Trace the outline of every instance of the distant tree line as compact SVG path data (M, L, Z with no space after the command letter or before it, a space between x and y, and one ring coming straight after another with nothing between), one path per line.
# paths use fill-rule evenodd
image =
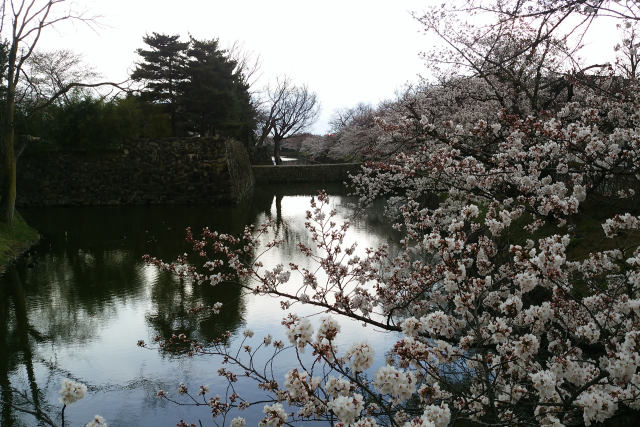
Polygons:
M251 91L250 78L258 66L236 50L223 50L216 39L202 40L190 37L188 41L181 41L180 36L154 33L143 37L144 47L137 50L139 58L130 77L135 87L114 96L105 96L82 87L71 90L44 107L40 104L66 84L73 81L89 81L97 77L97 73L83 65L81 57L67 50L34 53L25 67L29 77L22 83L17 95L15 123L17 135L33 135L40 139L37 149L103 149L119 145L124 140L178 136L221 136L240 140L251 152L274 143L273 153L278 160L280 141L307 128L317 118L319 107L316 95L303 85L295 85L290 78L282 77L263 91ZM6 62L6 45L0 53L0 66ZM3 95L6 85L0 85L0 103Z

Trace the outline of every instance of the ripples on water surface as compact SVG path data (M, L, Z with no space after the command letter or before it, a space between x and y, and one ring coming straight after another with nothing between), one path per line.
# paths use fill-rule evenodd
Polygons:
M284 339L281 320L284 315L277 300L244 296L231 286L183 286L173 277L141 262L145 252L169 261L185 251L184 230L189 225L196 231L205 226L225 232L239 233L246 224L277 220L286 245L273 251L264 259L265 265L294 262L306 265L295 246L298 241L309 242L304 229L304 215L314 188L289 186L285 192L272 187L258 188L252 201L236 207L185 206L49 208L23 211L27 220L43 234L44 240L33 252L5 274L0 283L0 386L2 394L1 426L37 425L36 419L22 410L41 411L60 425L59 387L62 379L71 378L88 385L87 396L66 409L66 426L82 426L97 413L105 417L110 426L174 426L178 420L214 425L206 408L179 407L155 398L156 390L163 389L176 396L176 386L182 381L194 391L200 384L209 384L213 396L221 382L216 374L220 361L208 356L190 358L184 355L139 348L135 344L140 338L150 343L157 334L165 338L181 332L209 343L224 330L231 330L235 341L245 328L253 329L255 345L268 333ZM348 237L362 248L382 244L390 233L378 208L353 223ZM394 335L375 332L356 323L343 323L340 341L346 343L366 337L377 349L377 364L382 363L384 350L394 341ZM352 215L354 201L337 188L329 190L341 220ZM225 307L220 315L189 316L186 311L195 306L210 305L222 301ZM261 415L261 407L253 407L241 414L252 426ZM276 376L281 379L292 364L283 359ZM252 386L244 392L250 397L261 397L260 392ZM302 316L315 311L297 306L293 310Z

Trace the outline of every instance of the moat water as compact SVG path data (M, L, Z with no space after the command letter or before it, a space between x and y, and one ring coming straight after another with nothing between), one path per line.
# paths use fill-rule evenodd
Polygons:
M140 348L136 344L138 340L152 341L155 336L167 337L180 332L209 344L227 330L232 331L231 344L240 342L247 327L256 333L249 343L257 345L267 333L286 341L281 319L288 313L281 310L279 300L243 295L234 286L184 285L171 275L144 263L141 258L145 253L170 261L187 249L184 239L186 226L198 230L205 226L229 233L239 233L245 225L276 220L278 237L285 239L285 245L268 253L264 260L265 265L294 262L304 265L307 261L299 254L296 243L311 241L303 226L310 199L318 191L314 185L258 188L253 199L239 206L168 206L47 208L22 211L23 216L44 236L40 244L0 279L0 376L1 406L0 426L46 425L47 418L60 427L62 422L58 391L62 381L68 378L88 385L87 395L65 409L65 426L83 426L96 414L103 415L110 426L175 426L180 419L205 426L215 424L207 407L179 406L157 398L156 393L160 388L177 398L177 385L182 382L196 392L199 385L209 385L212 395L225 393L224 384L217 374L221 360L211 356L190 357L183 353ZM349 240L358 242L360 248L374 247L389 240L391 232L378 205L355 219L348 235ZM348 343L365 338L376 347L376 364L383 364L384 352L396 339L394 335L362 327L359 323L344 321L338 343ZM328 190L340 220L352 217L356 201L338 186ZM217 302L223 302L222 314L192 315L188 310L198 306L211 306ZM230 416L245 416L248 425L256 425L262 414L262 404ZM291 352L275 366L275 378L283 379L295 353ZM260 399L266 396L252 384L240 391L247 398ZM318 313L317 309L295 306L290 310L302 316Z

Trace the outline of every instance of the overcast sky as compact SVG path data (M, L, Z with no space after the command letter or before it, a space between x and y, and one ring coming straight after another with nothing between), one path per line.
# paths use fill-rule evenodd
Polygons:
M317 92L322 107L320 119L311 131L322 134L328 130L327 123L336 109L353 106L360 102L375 104L391 97L407 83L415 83L426 68L418 54L437 42L423 34L421 25L411 17L411 11L422 12L432 0L202 0L75 0L76 8L86 10L86 15L99 15L99 25L92 29L81 23L66 23L48 31L39 44L42 49L68 48L83 55L87 63L93 65L105 79L121 81L128 77L137 58L135 50L143 46L142 37L152 32L182 35L185 40L189 34L202 39L218 38L223 46L238 42L261 58L261 79L257 85L258 89L280 75L285 75ZM613 35L600 38L599 42L613 46ZM594 46L591 50L598 51L603 47Z
M375 104L390 97L407 82L415 82L425 66L417 54L428 47L428 38L421 33L421 25L411 17L411 11L422 11L427 3L423 0L325 0L321 1L285 0L76 0L77 6L86 10L88 15L100 15L100 25L93 30L82 24L65 24L49 31L39 45L42 49L69 48L79 53L107 79L120 80L127 78L137 57L135 50L143 46L142 37L151 32L182 35L186 40L190 34L197 38L218 38L223 46L238 41L261 58L261 86L284 74L316 92L321 103L321 117L312 130L318 133L327 132L327 123L335 109L352 106L360 102Z

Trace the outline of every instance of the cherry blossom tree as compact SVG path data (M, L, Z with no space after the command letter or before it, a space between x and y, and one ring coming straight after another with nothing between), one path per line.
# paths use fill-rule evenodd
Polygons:
M579 218L594 200L610 202L635 195L640 177L640 140L636 93L633 88L616 98L602 97L588 87L577 92L581 100L541 119L497 113L494 122L436 126L426 120L396 125L411 132L421 125L425 140L421 149L397 155L394 161L368 165L354 181L363 203L385 195L402 236L402 253L392 256L387 247L369 248L359 254L355 245L343 247L348 224L336 224L325 194L312 202L307 225L316 247L299 246L300 251L314 261L323 274L293 264L267 267L255 251L268 226L248 230L238 238L205 230L202 237L189 236L196 258L172 264L153 262L190 280L214 284L231 280L250 293L283 297L286 310L294 303L312 304L331 313L314 328L310 320L291 314L283 320L293 352L311 351L324 368L300 366L291 370L284 380L264 376L251 364L255 353L275 343L273 358L285 350L285 342L273 343L266 336L254 350L249 331L244 342L248 363L221 342L212 348L180 336L174 340L189 343L195 353L218 354L235 363L278 401L300 407L293 417L286 410L266 409L264 423L337 418L346 425L418 425L428 421L440 426L454 420L470 420L498 424L592 424L639 407L639 286L640 268L638 238L639 216L623 212L603 221L601 249L577 256L571 251L580 238ZM364 373L371 367L372 348L364 342L342 350L333 344L340 328L334 316L346 316L379 328L402 333L387 359L389 364L378 369L372 379ZM209 401L216 415L251 404L234 395L230 402ZM238 376L225 368L221 374L233 384ZM422 201L431 194L431 204Z
M640 89L636 80L624 81L609 73L562 73L538 50L552 41L547 26L539 26L545 35L535 48L518 38L506 42L502 61L517 54L509 68L494 63L489 73L456 76L409 92L376 118L375 144L386 149L384 156L367 162L351 182L362 206L385 198L388 216L401 236L399 252L386 245L368 249L347 243L349 222L339 223L325 193L311 200L305 223L312 243L297 245L312 267L295 264L266 265L264 254L282 244L279 239L264 241L273 223L247 228L241 237L209 231L186 235L194 250L170 264L148 256L147 261L202 286L231 282L248 294L281 298L287 342L245 331L239 343L231 344L230 334L209 345L183 335L159 341L160 347L186 346L193 355L220 356L225 363L218 373L229 384L225 395L180 384L177 398L161 390L159 396L179 403L210 407L213 416L238 427L246 421L230 414L256 404L264 406L260 425L283 425L316 420L341 425L443 426L460 421L494 425L591 425L640 411L640 214L637 194L640 189ZM366 340L339 346L342 317L397 334L383 366L373 366L374 348ZM566 10L541 1L526 3L533 7L504 13L504 20L531 17L535 25L546 10L550 26ZM570 12L580 17L607 12L614 2L566 2ZM272 397L260 402L246 399L235 385L250 380ZM288 352L297 363L280 379L269 366ZM532 86L516 85L510 73L517 71L536 80L539 72L533 64L549 65ZM328 314L319 318L298 316L295 308L304 303ZM566 83L558 97L547 83L561 77ZM588 228L583 219L601 219L599 229Z

